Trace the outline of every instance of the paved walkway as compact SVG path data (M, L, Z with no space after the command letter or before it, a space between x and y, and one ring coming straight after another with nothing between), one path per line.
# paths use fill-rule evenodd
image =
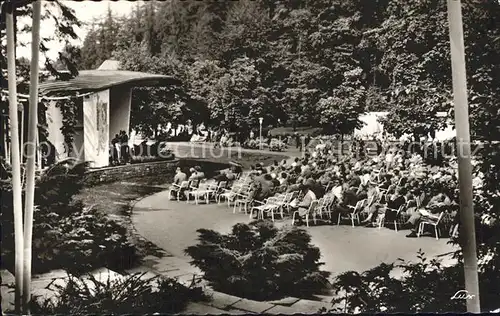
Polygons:
M312 243L321 248L322 259L325 263L324 269L335 275L348 270L365 271L383 262L393 262L400 258L412 260L416 260L416 253L420 248L429 256L439 255L452 251L452 247L447 244L447 239L436 240L430 237L412 238L404 238L408 231L395 231L385 228L380 229L376 228L354 227L347 225L322 225L306 228L312 237ZM232 208L228 208L226 204L208 204L196 205L192 203L172 201L168 200L168 190L147 197L134 205L132 219L139 234L174 256L187 261L189 257L184 254L184 249L197 243L197 229L203 228L210 229L225 233L229 232L232 226L237 223L246 223L250 221L249 216L242 213L233 214ZM276 221L278 225L292 224L290 219Z
M177 279L188 286L193 280L200 280L201 271L189 264L189 258L184 253L185 248L197 243L197 229L202 228L211 229L224 233L228 232L235 223L245 223L250 221L249 216L242 213L234 214L227 204L197 205L168 200L168 191L163 191L138 201L132 209L132 220L138 233L172 255L161 258L148 256L141 267L129 270L123 273L147 272L147 276L160 275ZM393 262L400 258L414 260L419 248L429 255L439 255L453 250L444 239L437 241L433 238L425 237L417 239L404 238L405 232L395 232L391 230L358 227L322 225L306 228L312 237L312 243L321 248L323 269L332 272L333 276L348 270L353 270L361 272L371 268L382 262ZM331 297L318 297L318 302L291 297L275 302L257 302L213 291L208 286L204 289L211 297L211 302L191 303L182 314L238 314L259 313L274 314L317 313L320 308L330 308ZM33 281L33 289L36 294L47 296L53 295L53 281L63 279L67 273L63 271L53 271L50 273L35 277ZM13 281L12 275L6 271L2 271L2 311L6 308L13 298L5 285ZM94 272L105 280L108 275L117 278L122 275L104 268ZM302 154L293 148L284 153L291 158ZM175 143L179 146L211 146L208 144ZM291 224L291 219L277 221L277 226ZM245 149L240 149L247 152L277 153Z
M168 200L168 191L163 191L139 201L133 209L132 221L138 233L172 255L164 258L152 258L138 270L149 269L165 276L177 278L182 282L188 283L195 278L201 278L202 272L188 263L190 259L184 252L185 247L197 244L197 229L204 228L227 234L235 223L249 223L250 217L243 213L235 213L225 204L200 204L172 201ZM430 237L414 239L405 238L406 231L397 232L384 228L351 227L350 225L321 225L305 228L312 235L312 243L321 249L323 269L332 273L332 277L348 270L363 272L383 262L391 263L400 259L416 260L416 253L420 248L429 256L444 254L454 249L447 243L447 239L436 240ZM237 313L244 312L274 314L316 313L322 308L331 309L332 296L317 296L318 302L290 297L278 302L256 302L213 291L212 301L206 304L192 303L184 313L189 314L198 314ZM276 221L278 226L292 224L290 219ZM394 277L400 276L402 271L394 271Z

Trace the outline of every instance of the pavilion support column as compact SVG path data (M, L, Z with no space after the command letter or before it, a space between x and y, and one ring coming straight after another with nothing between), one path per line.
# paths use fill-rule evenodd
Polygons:
M96 100L95 95L90 95L89 97L85 97L83 103L83 131L84 135L83 148L77 156L80 161L88 161L93 165L96 159L97 145L97 139L96 120Z
M127 128L126 131L129 136L130 136L131 128L130 124L131 110L132 93L132 89L130 87L127 92L126 107L127 115L126 124Z
M20 127L19 131L20 135L19 137L20 141L20 155L21 163L25 162L24 161L24 142L25 136L24 132L25 128L25 117L24 104L21 102L18 107L19 111L20 121Z
M37 127L36 138L36 161L37 169L40 170L42 169L42 154L40 144L40 132L38 128Z

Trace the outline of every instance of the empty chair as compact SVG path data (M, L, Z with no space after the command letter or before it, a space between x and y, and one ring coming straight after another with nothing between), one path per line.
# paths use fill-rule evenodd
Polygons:
M212 188L212 184L208 183L200 183L199 187L191 191L187 192L188 200L189 203L190 198L188 197L193 196L195 201L195 204L199 204L198 203L199 198L204 198L208 204L209 199L209 194L215 191Z
M242 210L242 208L245 212L246 215L248 208L248 207L253 200L250 190L246 192L237 194L236 193L235 197L233 209L233 213L236 213L236 208L238 207L240 213Z

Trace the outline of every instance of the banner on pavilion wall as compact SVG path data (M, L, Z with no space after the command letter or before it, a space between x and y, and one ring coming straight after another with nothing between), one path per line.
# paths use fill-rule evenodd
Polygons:
M96 94L96 114L97 142L97 157L96 166L100 167L108 165L109 161L109 90L105 90Z
M84 152L86 161L92 162L93 167L103 167L109 165L109 90L105 90L91 95L90 97L84 100Z

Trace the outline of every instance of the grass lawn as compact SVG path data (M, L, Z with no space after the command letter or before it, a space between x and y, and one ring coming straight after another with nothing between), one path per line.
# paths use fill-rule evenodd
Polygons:
M135 200L164 190L165 188L161 186L170 183L173 178L173 174L164 174L166 175L151 176L134 179L130 179L126 181L103 184L91 187L85 187L75 199L80 200L87 206L94 205L95 209L106 214L112 219L124 225L132 234L132 238L140 253L145 256L150 255L161 256L162 254L159 248L136 233L130 219L131 203Z

